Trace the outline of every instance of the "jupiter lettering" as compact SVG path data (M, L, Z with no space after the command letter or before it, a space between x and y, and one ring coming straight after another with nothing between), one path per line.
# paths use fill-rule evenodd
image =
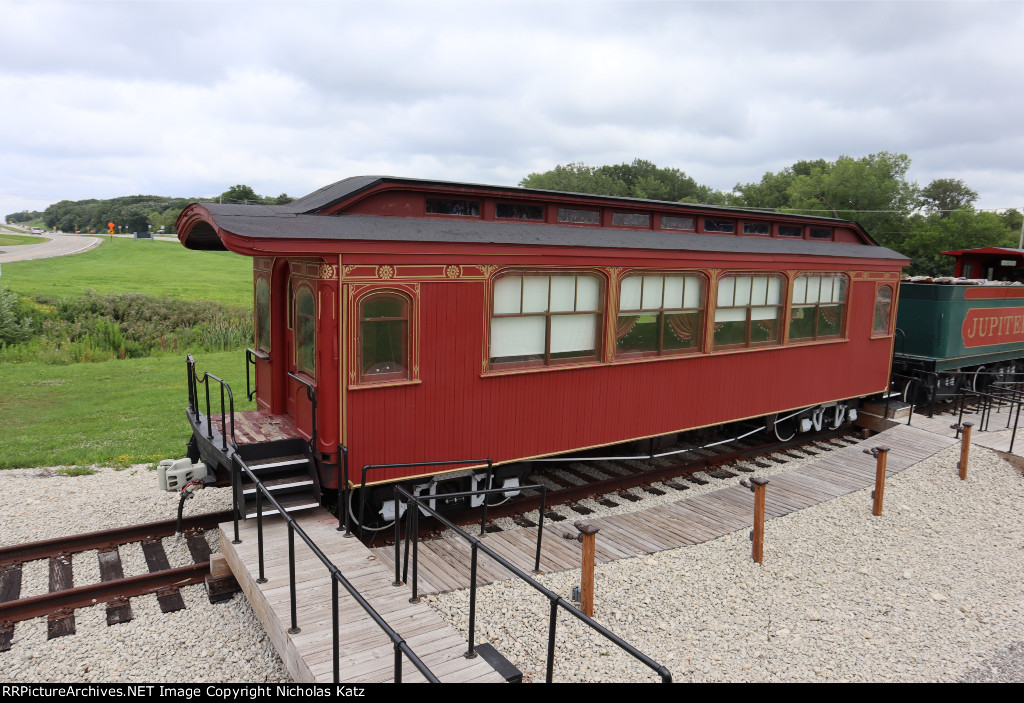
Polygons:
M974 347L1003 344L1024 341L1024 308L1003 308L999 309L987 308L976 308L968 311L962 327L962 339L965 347Z

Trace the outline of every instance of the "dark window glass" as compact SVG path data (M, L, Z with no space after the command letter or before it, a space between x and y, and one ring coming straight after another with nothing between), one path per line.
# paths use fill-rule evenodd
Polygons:
M649 227L650 221L650 215L638 213L613 213L613 225L624 226Z
M693 231L695 228L695 221L693 217L661 216L661 228L674 230Z
M558 208L558 222L565 223L600 224L600 211L563 208Z
M504 219L543 220L543 207L538 205L529 205L502 203L496 204L496 217Z
M366 382L404 380L409 378L408 371L409 304L405 297L391 293L372 294L361 301L360 309L360 380Z
M733 233L735 230L735 222L728 220L721 220L704 218L704 232L712 232Z
M765 235L770 234L770 226L766 223L759 223L745 222L743 225L743 230L744 234Z
M832 239L832 235L833 231L832 228L811 227L809 230L809 235L811 239L817 239L828 240Z
M256 333L256 342L258 350L269 352L271 336L270 323L270 294L269 285L266 279L259 277L256 281L256 306L255 311Z
M296 353L296 365L299 370L315 377L315 345L316 341L315 326L315 304L312 292L306 286L297 290L295 295Z
M783 237L790 237L803 238L803 226L785 225L778 225L778 236Z
M435 214L469 216L479 216L479 201L427 198L426 201L426 212L429 214Z

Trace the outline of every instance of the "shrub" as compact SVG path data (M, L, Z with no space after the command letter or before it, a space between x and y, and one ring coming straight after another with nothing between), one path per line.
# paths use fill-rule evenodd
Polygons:
M227 351L244 348L253 341L252 311L204 301L185 301L169 298L157 298L137 293L101 295L92 292L77 298L50 299L41 295L22 306L28 312L18 317L11 313L13 321L7 326L17 333L0 339L0 361L15 362L32 360L58 364L105 360L115 358L138 358L161 352L200 351Z
M32 336L35 328L31 313L26 313L25 307L21 302L16 294L0 286L0 344L18 344L28 341Z

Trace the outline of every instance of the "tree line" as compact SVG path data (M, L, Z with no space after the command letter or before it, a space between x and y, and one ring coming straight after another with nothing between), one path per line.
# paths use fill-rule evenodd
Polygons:
M849 219L860 223L878 243L911 258L908 274L952 275L953 258L941 255L943 251L987 246L1018 247L1022 223L1021 211L1010 209L997 213L974 209L978 194L960 179L940 177L922 188L906 178L912 161L907 155L882 152L859 158L842 156L834 161L823 160L800 161L775 173L768 172L757 182L737 183L730 193L703 186L679 169L662 167L638 158L631 163L593 167L580 163L562 164L548 171L529 174L518 183L522 187L756 209Z
M911 258L908 274L949 275L953 270L953 260L940 252L956 249L989 246L1017 247L1022 227L1022 213L1014 208L995 213L974 208L979 194L958 178L939 178L922 187L906 179L912 160L905 154L882 152L858 158L842 156L835 160L801 160L777 172L768 172L757 182L737 183L729 193L701 184L680 169L661 167L639 158L630 163L594 167L579 163L561 164L548 171L529 174L518 183L521 187L677 202L696 203L834 217L858 222L880 243ZM60 201L40 213L15 213L7 216L8 221L23 222L41 216L47 228L65 231L106 231L108 221L128 232L157 231L174 232L174 223L183 208L192 202L284 204L294 200L284 192L276 197L259 195L248 185L235 185L214 198L179 198L137 195L103 200Z
M106 199L90 199L77 201L63 200L48 207L41 213L33 212L14 213L6 216L8 222L25 222L41 217L47 229L68 232L106 232L108 223L113 222L122 232L175 232L174 224L181 211L189 204L195 202L208 202L264 204L286 204L294 199L284 193L274 197L258 195L250 186L238 184L230 188L218 196L193 198L138 195Z

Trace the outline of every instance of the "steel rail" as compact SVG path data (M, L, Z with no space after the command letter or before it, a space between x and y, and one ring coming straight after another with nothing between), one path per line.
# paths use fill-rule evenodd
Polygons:
M97 549L101 549L151 538L161 538L176 534L177 521L173 519L63 537L0 548L0 566L42 559L61 554L70 554ZM182 524L183 530L216 528L220 523L232 520L231 510L185 517Z
M849 434L848 427L834 430L828 430L798 439L771 443L759 446L743 448L709 457L638 472L633 474L605 479L575 486L551 489L547 493L546 504L551 506L584 499L596 495L602 495L700 471L713 470L736 460L754 458L817 442L823 442ZM489 506L489 512L492 519L511 516L537 510L541 500L539 496L519 496L508 503L498 506ZM457 517L456 524L469 524L478 520ZM429 532L433 527L426 525L421 528Z
M0 603L0 622L13 623L49 615L59 610L94 606L103 602L155 593L166 588L187 586L202 582L209 571L209 561L187 566L93 584Z

